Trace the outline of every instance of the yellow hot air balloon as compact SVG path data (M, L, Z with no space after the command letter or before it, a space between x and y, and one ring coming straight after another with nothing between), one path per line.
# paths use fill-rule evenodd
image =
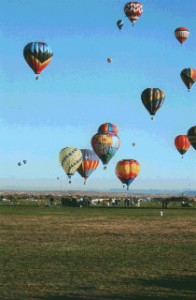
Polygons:
M62 149L59 154L59 160L62 167L68 176L69 180L69 183L71 183L71 177L79 167L81 165L83 156L82 157L82 152L78 149L74 147L66 147Z

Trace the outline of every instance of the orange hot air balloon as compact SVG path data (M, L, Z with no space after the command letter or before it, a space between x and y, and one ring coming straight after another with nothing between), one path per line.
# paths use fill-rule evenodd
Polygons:
M133 159L123 159L117 163L115 171L117 176L122 183L127 185L127 191L129 188L129 186L135 178L136 178L140 171L140 163Z
M186 153L190 146L190 143L187 135L180 135L176 136L176 137L174 141L174 145L175 143L176 148L178 151L182 156L183 159L183 155Z

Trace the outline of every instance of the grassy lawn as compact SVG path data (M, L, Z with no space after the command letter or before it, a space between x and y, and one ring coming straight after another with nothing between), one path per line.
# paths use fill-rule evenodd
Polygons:
M195 209L168 209L164 211L164 217L160 216L160 209L90 208L86 209L76 208L16 206L0 206L0 299L46 299L50 300L75 299L140 299L177 299L181 300L188 299L196 299L196 263L194 256L196 249L195 237L196 233Z

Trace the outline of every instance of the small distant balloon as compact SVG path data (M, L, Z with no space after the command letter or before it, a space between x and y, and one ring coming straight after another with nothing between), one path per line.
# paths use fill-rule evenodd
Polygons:
M20 162L18 162L18 166L21 166L23 164Z
M122 20L118 20L117 23L118 28L121 30L124 25L124 22Z
M23 163L26 164L27 162L27 160L23 160Z
M133 141L132 146L135 147L136 143L134 142Z
M106 59L108 60L107 61L110 63L112 62L112 58L110 57Z
M176 38L181 44L185 42L188 37L190 33L188 29L184 27L181 27L177 28L174 32Z

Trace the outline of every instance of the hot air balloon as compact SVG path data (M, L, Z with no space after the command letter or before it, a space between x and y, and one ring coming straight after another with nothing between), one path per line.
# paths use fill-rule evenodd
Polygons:
M112 62L112 58L110 57L106 59L108 60L107 61L110 63Z
M196 69L190 68L185 68L187 69L183 69L180 74L182 80L188 89L188 91L189 91L196 80Z
M133 141L132 146L135 147L136 143L134 142Z
M121 30L124 25L124 22L122 20L118 20L117 23L118 28Z
M196 150L196 126L194 126L190 128L187 133L188 138L190 143L195 150Z
M185 42L188 37L190 33L188 29L184 27L181 27L177 28L174 32L176 38L181 44Z
M66 147L62 149L59 154L59 160L62 167L68 176L69 180L69 183L71 183L71 176L74 175L75 171L78 169L82 162L82 152L78 149L74 147Z
M125 14L129 19L132 23L133 26L134 24L142 14L143 10L143 5L138 2L131 2L127 3L124 7L124 10Z
M163 91L158 88L147 88L142 92L141 97L143 104L146 108L150 114L150 115L154 116L159 108L160 108L163 103L165 99L165 95ZM154 117L150 118L153 119L153 118Z
M26 164L27 162L27 160L23 160L23 163Z
M176 148L178 151L182 156L183 159L183 155L186 153L190 146L190 143L188 138L187 135L179 135L177 136L176 137L174 141L174 145L175 143Z
M115 155L118 150L120 146L120 140L118 136L114 134L107 132L109 133L98 133L93 136L91 140L91 144L94 151L98 156L101 160L104 165L104 169L106 169L106 166L114 155Z
M99 162L99 158L98 157L93 150L89 149L80 149L82 153L83 158L82 163L77 170L77 171L84 179L84 184L86 184L86 181L88 178L98 166Z
M36 74L40 74L44 68L48 67L47 66L50 62L52 58L53 54L51 49L46 43L42 42L30 42L32 43L28 43L24 48L23 53L25 60L35 73ZM38 76L35 78L38 79Z
M109 123L105 123L101 125L100 125L98 129L98 133L106 133L110 132L108 133L118 134L118 128L115 124Z
M18 162L18 166L21 166L23 164L20 162Z
M124 159L122 160L121 160L117 163L115 171L117 176L122 183L127 185L127 191L129 188L129 186L135 178L136 178L140 171L140 163L133 159Z

